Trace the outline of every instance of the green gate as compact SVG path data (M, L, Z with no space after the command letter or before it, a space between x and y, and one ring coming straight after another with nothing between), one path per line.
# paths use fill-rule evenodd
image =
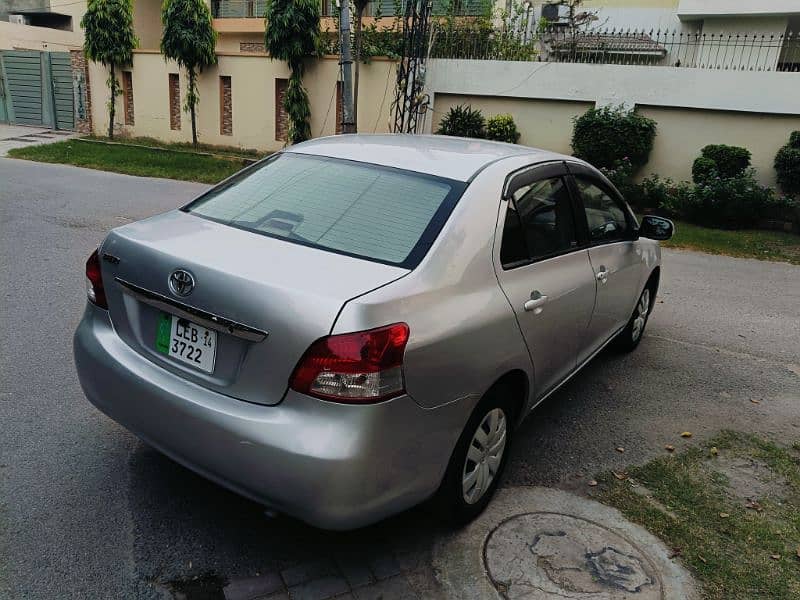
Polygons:
M55 128L71 130L75 128L74 97L71 62L69 53L63 52L49 52L51 78L52 84Z
M0 51L0 63L3 87L5 91L5 106L8 121L13 124L49 127L55 129L74 129L75 125L72 73L69 53L10 50Z

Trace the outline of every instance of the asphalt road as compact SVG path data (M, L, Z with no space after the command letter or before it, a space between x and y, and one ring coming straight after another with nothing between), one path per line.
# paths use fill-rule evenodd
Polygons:
M210 484L149 449L85 402L74 372L70 339L84 307L84 261L110 227L183 204L205 186L111 174L69 167L0 159L0 255L2 259L0 324L0 598L114 598L157 597L160 584L213 572L225 577L253 575L344 550L367 551L389 547L403 558L416 589L434 593L436 584L425 561L441 528L420 508L351 535L319 532L288 519L265 520L258 506ZM665 250L661 293L642 345L631 355L604 353L539 409L518 431L504 485L553 485L584 491L587 477L597 471L642 462L662 452L665 443L680 447L706 438L723 428L762 432L783 443L800 439L800 267ZM678 437L686 429L696 434L690 441Z

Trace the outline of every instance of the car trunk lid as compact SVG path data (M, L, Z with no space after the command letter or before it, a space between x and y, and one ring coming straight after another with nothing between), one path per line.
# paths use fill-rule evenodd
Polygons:
M313 341L328 334L344 302L403 276L408 270L305 246L220 224L185 212L175 211L112 230L101 249L103 275L112 323L119 336L135 350L167 370L197 384L242 400L273 405L282 399L294 366ZM156 341L161 315L174 315L217 331L216 355L212 373L205 373L157 350ZM170 275L179 269L190 273L194 280L193 290L183 298L169 288Z

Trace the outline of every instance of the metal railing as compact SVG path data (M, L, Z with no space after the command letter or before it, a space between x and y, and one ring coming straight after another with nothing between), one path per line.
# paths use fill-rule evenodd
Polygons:
M800 72L800 32L775 33L709 33L685 31L631 30L599 30L570 32L567 28L549 29L538 31L474 31L456 27L449 29L442 28L434 36L430 57L493 60L530 60L534 61L634 65L665 66L723 70Z
M264 18L267 0L211 0L211 9L213 18ZM433 0L432 9L432 14L439 16L450 14L454 16L467 16L488 15L491 10L491 0ZM403 14L404 0L374 0L369 3L365 12L366 16L375 16L392 17ZM321 15L325 17L332 16L338 11L335 0L320 0L321 6Z
M211 0L211 10L213 18L264 18L268 0Z

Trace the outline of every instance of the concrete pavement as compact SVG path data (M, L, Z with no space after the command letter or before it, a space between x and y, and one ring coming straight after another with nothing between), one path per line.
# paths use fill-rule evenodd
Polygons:
M79 134L71 131L52 130L47 128L4 124L0 124L0 157L7 156L8 151L15 148L25 147L56 142L75 137Z
M216 597L227 583L267 585L262 577L276 573L280 582L274 593L319 595L322 588L365 597L397 593L399 597L447 597L448 591L434 571L434 547L447 534L424 509L416 509L362 531L335 534L318 531L288 519L265 520L259 507L201 479L152 450L98 412L83 398L72 364L71 336L85 303L83 262L110 227L181 205L206 187L198 184L133 177L69 167L0 159L0 254L4 261L0 283L0 416L0 598L159 598L169 589L187 592L189 598ZM728 428L765 433L780 441L800 440L800 312L800 267L665 250L661 293L643 344L631 355L604 353L535 412L517 432L504 486L546 485L584 491L587 475L643 461L662 453L665 442L681 447ZM694 431L692 440L681 440L680 431Z

